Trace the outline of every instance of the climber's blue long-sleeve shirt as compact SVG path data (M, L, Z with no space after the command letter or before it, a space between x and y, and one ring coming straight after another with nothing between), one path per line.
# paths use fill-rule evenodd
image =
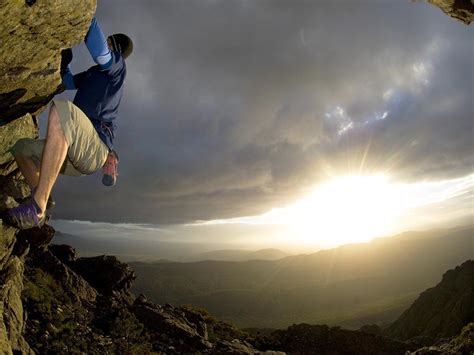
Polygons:
M68 67L66 72L63 76L63 85L69 90L77 89L73 103L83 111L92 122L99 136L110 149L113 149L113 143L115 126L113 122L117 116L119 104L120 104L126 72L125 61L120 53L112 51L108 48L107 41L95 17L92 21L88 32L85 39L85 43L96 65L83 72L73 76Z

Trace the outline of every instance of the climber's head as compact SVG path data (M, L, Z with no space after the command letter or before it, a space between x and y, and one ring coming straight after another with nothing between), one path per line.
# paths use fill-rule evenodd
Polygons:
M133 43L132 41L127 35L119 33L120 34L116 34L109 36L107 41L110 48L114 51L121 53L124 59L125 59L132 53L133 49Z

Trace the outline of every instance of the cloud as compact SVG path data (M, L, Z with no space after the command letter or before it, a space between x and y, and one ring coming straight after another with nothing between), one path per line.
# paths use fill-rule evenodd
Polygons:
M176 223L257 214L296 199L318 182L334 175L363 171L386 172L404 180L433 179L466 175L472 169L472 98L471 27L462 26L427 4L380 2L376 4L364 2L284 1L143 1L129 2L116 0L113 4L99 3L97 16L106 33L123 32L134 38L135 51L128 61L128 74L119 120L119 130L116 145L121 158L119 184L111 189L102 187L98 176L77 179L61 178L55 191L58 202L57 217L120 222Z

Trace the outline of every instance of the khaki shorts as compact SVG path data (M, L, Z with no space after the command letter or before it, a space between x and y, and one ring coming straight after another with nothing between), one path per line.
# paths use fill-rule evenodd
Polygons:
M109 150L105 144L99 137L92 123L84 113L70 101L54 100L50 105L55 105L59 113L60 121L68 146L67 156L61 168L60 173L66 175L74 176L89 175L100 169L106 161ZM24 138L19 140L9 151L13 154L20 154L31 158L40 166L46 140L42 139L36 139Z

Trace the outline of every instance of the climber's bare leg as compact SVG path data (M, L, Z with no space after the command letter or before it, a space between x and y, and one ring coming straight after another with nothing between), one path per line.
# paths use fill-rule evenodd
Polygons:
M46 142L43 153L38 185L34 197L36 202L43 212L46 210L47 201L67 154L68 147L67 142L62 129L58 112L54 104L52 104L49 114Z
M34 160L27 156L20 154L15 154L14 157L20 171L25 178L27 182L31 189L35 188L38 184L39 178L39 174L40 170L38 165L34 161Z

